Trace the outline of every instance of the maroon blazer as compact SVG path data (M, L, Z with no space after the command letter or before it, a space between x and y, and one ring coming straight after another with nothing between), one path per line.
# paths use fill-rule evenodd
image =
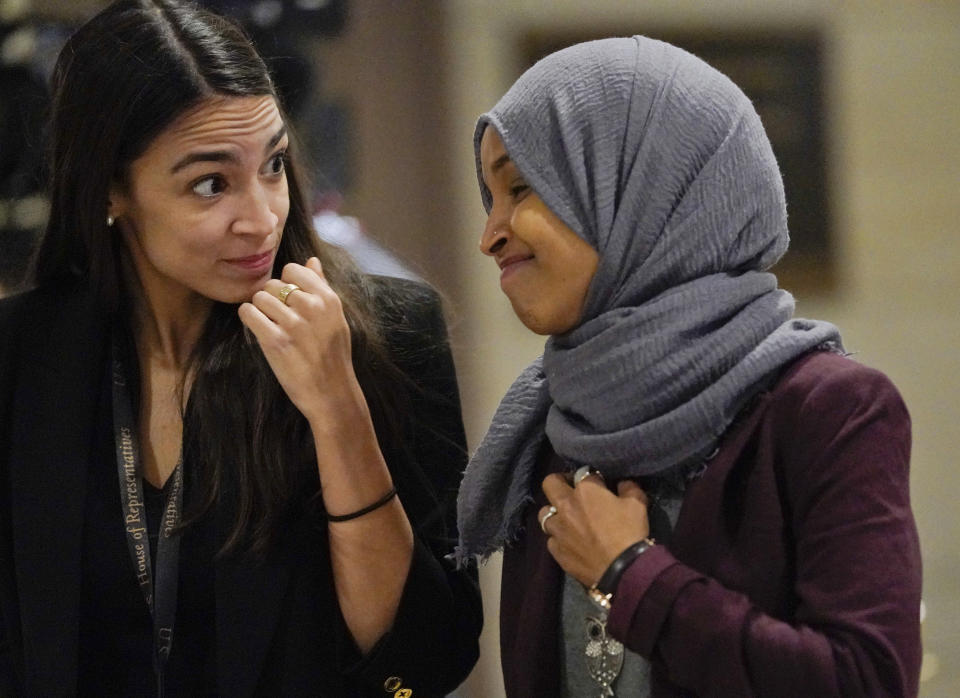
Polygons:
M909 501L910 420L899 394L885 375L832 353L815 352L795 361L728 432L703 476L689 484L670 544L653 547L628 568L615 593L608 626L613 635L652 663L652 696L758 696L794 697L916 696L921 656L919 617L921 570L919 543ZM550 557L535 514L546 501L539 490L525 517L525 534L504 555L501 606L501 649L506 691L510 697L559 695L559 612L563 572ZM542 474L559 468L559 459L549 453L542 464Z

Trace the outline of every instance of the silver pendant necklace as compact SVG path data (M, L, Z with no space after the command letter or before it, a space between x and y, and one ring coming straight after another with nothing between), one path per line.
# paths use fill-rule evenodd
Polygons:
M606 618L586 617L585 628L587 639L585 650L587 668L592 678L600 684L601 689L600 698L611 698L615 696L612 686L622 669L624 657L624 648L622 644L607 633Z

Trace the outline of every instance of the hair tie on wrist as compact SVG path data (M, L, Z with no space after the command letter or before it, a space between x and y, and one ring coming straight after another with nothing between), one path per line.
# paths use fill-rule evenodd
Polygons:
M331 522L341 522L359 518L385 505L398 494L395 487L391 487L389 491L381 498L375 502L354 512L342 515L335 515L327 514L327 520Z

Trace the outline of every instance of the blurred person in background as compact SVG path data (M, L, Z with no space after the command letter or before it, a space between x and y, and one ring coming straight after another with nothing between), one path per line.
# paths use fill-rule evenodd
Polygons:
M42 159L41 134L48 101L46 82L58 49L66 35L65 28L55 23L42 22L30 16L24 6L19 8L3 8L0 12L0 297L23 287L31 258L46 219L48 206L42 191Z
M781 176L759 118L746 96L727 78L692 55L663 42L635 36L585 43L554 53L528 70L477 124L474 141L481 195L488 217L479 247L500 267L500 287L527 328L548 337L544 354L522 373L504 397L462 481L458 504L461 565L504 549L500 620L502 661L508 696L911 696L917 693L921 654L919 624L921 559L909 497L910 419L899 393L885 376L846 357L837 328L826 322L795 319L793 300L768 270L788 248L787 220Z
M0 303L0 695L386 695L442 696L463 681L476 660L482 613L474 575L445 560L457 538L452 502L466 457L457 386L438 296L424 284L365 275L337 248L319 240L313 229L288 126L266 67L242 32L222 18L176 0L124 0L112 4L76 31L61 52L53 77L50 164L50 215L36 261L32 289Z

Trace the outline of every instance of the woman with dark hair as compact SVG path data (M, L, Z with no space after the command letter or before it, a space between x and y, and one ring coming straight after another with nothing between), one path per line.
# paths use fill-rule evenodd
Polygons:
M35 265L35 288L0 305L0 695L442 695L462 681L476 660L481 611L475 579L444 560L457 536L450 505L465 458L457 388L437 295L424 285L363 276L337 249L318 241L311 224L287 125L265 66L243 33L224 19L175 0L121 0L80 27L63 48L54 74L50 144L50 217Z
M908 488L910 425L905 405L887 377L846 357L837 328L826 322L793 319L794 300L767 270L785 252L788 240L782 178L756 111L734 83L692 55L660 41L636 37L589 42L552 54L527 71L475 128L475 147L481 194L488 216L479 247L500 266L500 286L525 326L548 337L544 353L510 387L463 478L459 499L460 561L504 549L501 613L502 662L508 696L911 696L918 692L921 559Z

